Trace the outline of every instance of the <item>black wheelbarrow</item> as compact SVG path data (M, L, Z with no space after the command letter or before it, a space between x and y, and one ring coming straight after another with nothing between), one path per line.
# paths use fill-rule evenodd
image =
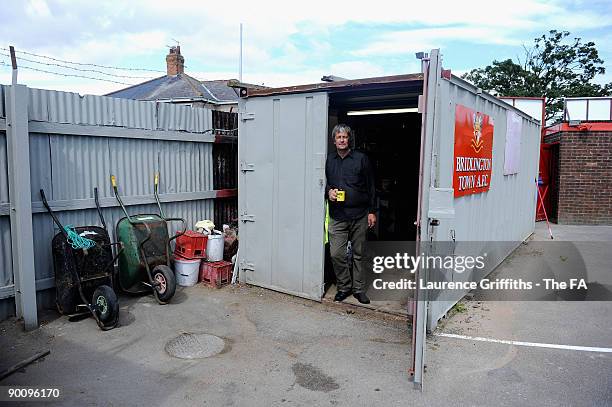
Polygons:
M119 307L118 300L113 288L114 263L123 249L119 243L111 243L99 203L97 187L93 189L96 205L102 226L83 226L75 227L63 226L48 204L44 191L40 190L42 202L60 231L55 235L52 241L52 252L55 276L56 294L56 303L58 311L62 314L70 316L71 320L79 319L90 313L102 330L109 330L117 326L119 318ZM112 254L112 245L119 245L116 256Z

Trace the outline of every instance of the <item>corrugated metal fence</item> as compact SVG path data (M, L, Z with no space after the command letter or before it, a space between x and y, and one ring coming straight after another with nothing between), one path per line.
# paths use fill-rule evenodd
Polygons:
M32 204L32 221L36 291L46 290L54 286L51 252L51 240L56 231L51 219L42 205L39 190L44 189L51 206L64 224L81 225L99 225L93 197L93 187L98 187L104 215L111 230L123 215L115 200L110 183L110 174L115 175L122 195L130 213L157 213L153 192L153 177L155 171L160 171L160 195L166 214L185 218L189 227L200 219L213 219L216 192L213 183L213 143L211 110L160 103L129 100L26 88L27 98L18 102L18 109L27 109L27 134L29 138L30 191ZM15 314L14 252L11 241L11 209L14 203L9 176L10 149L7 137L19 137L11 123L11 86L0 87L0 320ZM53 290L38 295L38 307L53 307L53 294ZM16 169L28 164L20 161ZM114 230L109 231L114 239Z

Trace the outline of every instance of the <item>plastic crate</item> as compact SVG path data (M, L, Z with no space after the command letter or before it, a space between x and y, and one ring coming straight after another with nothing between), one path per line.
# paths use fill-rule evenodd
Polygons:
M208 237L204 234L189 230L182 235L176 238L176 241L174 253L177 256L187 259L205 259L207 255L206 250Z
M232 278L233 266L232 262L222 261L215 262L202 262L200 266L200 281L206 285L215 288L220 288L230 283Z

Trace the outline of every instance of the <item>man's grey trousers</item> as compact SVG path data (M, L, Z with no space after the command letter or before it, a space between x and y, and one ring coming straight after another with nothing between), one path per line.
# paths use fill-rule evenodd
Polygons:
M333 266L337 281L337 285L338 291L359 293L366 291L365 272L366 263L364 257L365 244L368 227L367 214L357 220L339 221L330 218L328 228L330 247L330 252ZM352 281L347 260L347 247L348 241L351 241L352 254L353 260L353 272Z

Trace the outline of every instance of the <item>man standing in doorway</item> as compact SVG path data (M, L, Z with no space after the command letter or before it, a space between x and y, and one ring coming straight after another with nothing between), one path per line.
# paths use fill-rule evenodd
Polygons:
M370 302L366 294L364 247L368 228L374 227L376 220L376 203L374 178L370 163L366 155L350 148L352 134L350 127L344 124L338 124L333 128L332 137L336 150L328 155L326 163L326 190L329 203L329 213L330 217L328 231L332 261L337 280L337 292L334 301L343 301L352 293L359 302L366 304ZM353 264L353 275L351 280L347 259L347 241L351 241Z

